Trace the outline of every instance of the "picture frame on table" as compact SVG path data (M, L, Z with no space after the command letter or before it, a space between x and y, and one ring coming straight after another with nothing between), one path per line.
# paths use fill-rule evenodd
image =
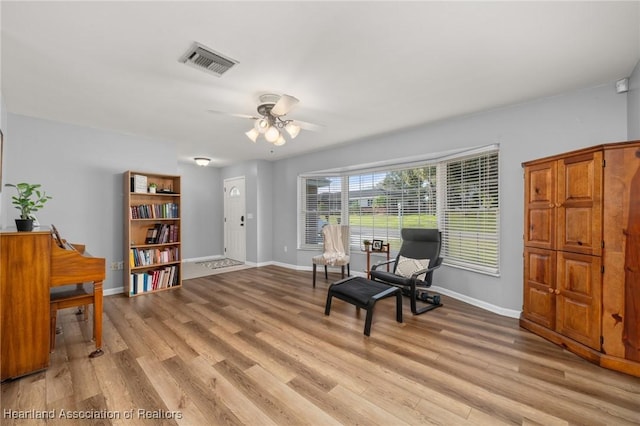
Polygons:
M383 247L383 241L381 240L374 239L372 242L372 251L381 251Z

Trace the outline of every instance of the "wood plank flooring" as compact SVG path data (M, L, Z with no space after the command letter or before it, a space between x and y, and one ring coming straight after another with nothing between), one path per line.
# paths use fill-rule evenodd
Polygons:
M328 284L323 278L313 290L310 273L271 266L224 273L185 281L184 288L130 299L120 295L104 298L104 356L91 360L91 322L84 322L71 309L59 312L63 332L58 337L48 370L2 384L2 424L119 424L215 425L230 424L269 425L377 425L430 424L461 425L564 425L568 424L609 425L640 424L640 379L597 367L518 327L518 322L443 296L443 307L419 316L412 316L405 298L403 325L395 322L395 298L377 302L370 338L363 335L365 310L357 314L353 306L334 298L330 317L323 314ZM11 415L36 415L44 413L50 420L10 419ZM111 417L90 420L62 417Z

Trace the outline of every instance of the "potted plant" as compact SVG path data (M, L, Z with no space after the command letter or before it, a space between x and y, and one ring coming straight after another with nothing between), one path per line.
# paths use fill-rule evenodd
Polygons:
M370 249L371 241L367 239L364 239L363 242L364 248L365 246L365 251L369 251Z
M148 189L149 189L149 193L156 193L157 184L153 183L150 183Z
M17 196L12 196L12 203L20 212L20 219L15 219L16 225L18 231L29 231L33 230L33 222L34 220L33 213L41 209L46 201L52 198L51 196L47 196L45 192L40 190L41 184L31 184L22 182L24 183L12 184L5 184L6 187L11 187L15 188L18 194Z

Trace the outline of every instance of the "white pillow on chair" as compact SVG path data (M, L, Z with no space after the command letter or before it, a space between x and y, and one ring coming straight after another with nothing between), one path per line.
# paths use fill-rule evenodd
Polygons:
M418 259L408 258L403 256L399 256L397 265L396 266L396 274L405 277L410 278L416 271L428 268L429 267L430 259ZM417 279L424 280L427 274L425 273L418 276Z

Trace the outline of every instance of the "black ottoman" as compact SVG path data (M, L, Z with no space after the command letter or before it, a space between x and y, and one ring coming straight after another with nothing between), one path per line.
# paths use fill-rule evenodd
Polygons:
M330 314L332 296L352 304L367 311L364 332L366 336L370 335L371 324L374 306L377 301L394 295L396 296L397 322L402 323L402 296L400 288L373 281L360 277L350 277L333 283L329 286L325 310L325 316Z

